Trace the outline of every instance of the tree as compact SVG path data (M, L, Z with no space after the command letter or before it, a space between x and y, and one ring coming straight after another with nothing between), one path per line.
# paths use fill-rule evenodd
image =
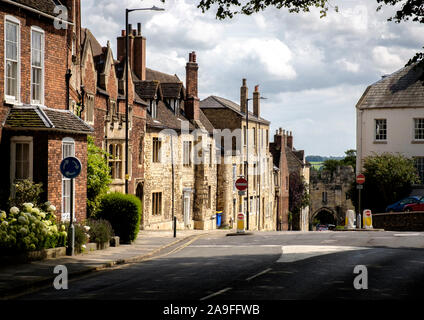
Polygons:
M364 159L364 168L365 182L362 194L362 209L370 209L375 213L380 212L384 212L387 205L391 204L409 195L412 189L412 185L419 182L419 176L413 160L406 157L400 154L395 154L385 153L380 155L369 156ZM358 207L358 193L356 189L356 182L353 182L349 194L355 207Z
M291 172L289 178L289 210L292 215L293 230L299 229L299 215L301 210L309 205L309 200L308 185L304 179L298 172Z
M94 215L99 205L100 197L108 192L109 188L109 185L112 181L110 174L110 170L108 165L107 158L108 154L94 144L94 139L89 136L88 139L87 149L88 153L87 168L87 217Z
M352 166L355 172L356 168L356 150L352 149L348 149L350 150L345 151L345 158L341 160L341 165L344 166Z

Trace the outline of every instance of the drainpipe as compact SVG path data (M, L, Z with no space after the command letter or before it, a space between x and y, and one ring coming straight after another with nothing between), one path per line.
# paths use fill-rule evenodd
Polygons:
M70 101L70 79L72 76L71 70L69 69L68 69L65 76L66 86L66 110L70 110L69 99Z

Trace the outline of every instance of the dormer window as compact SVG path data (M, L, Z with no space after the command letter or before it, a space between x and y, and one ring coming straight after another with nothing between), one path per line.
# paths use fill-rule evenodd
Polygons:
M177 115L179 114L180 102L180 100L178 99L176 99L174 100L175 104L175 108L174 106L175 114Z
M150 105L151 117L154 119L158 118L157 117L157 103L155 99L153 99L150 101Z

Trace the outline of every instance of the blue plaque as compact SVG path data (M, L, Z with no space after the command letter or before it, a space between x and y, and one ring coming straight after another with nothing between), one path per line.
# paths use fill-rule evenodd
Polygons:
M82 167L81 163L78 158L74 157L68 157L64 159L63 159L60 165L60 170L63 176L67 178L72 179L76 178L81 172Z

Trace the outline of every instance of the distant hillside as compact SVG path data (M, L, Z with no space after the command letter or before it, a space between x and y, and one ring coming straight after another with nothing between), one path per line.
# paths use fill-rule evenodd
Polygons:
M330 159L339 160L344 159L344 157L325 156L310 155L311 156L306 156L305 160L311 163L312 162L316 163L319 162L323 162Z

